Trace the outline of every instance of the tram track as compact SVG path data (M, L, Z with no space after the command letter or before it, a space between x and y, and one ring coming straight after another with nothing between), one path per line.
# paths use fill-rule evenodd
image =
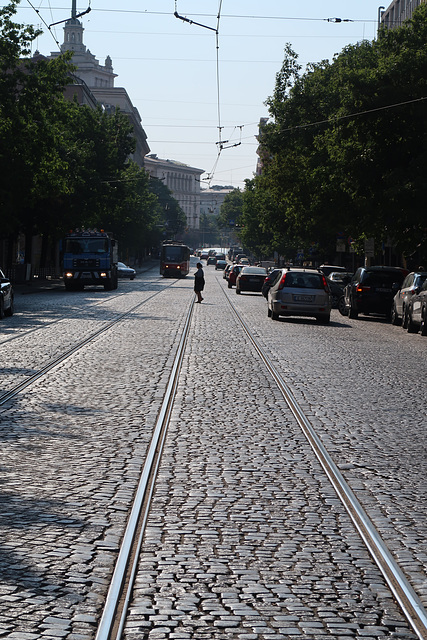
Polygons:
M295 418L338 496L363 540L371 556L383 575L385 580L400 606L407 620L420 640L427 640L427 612L406 576L390 552L371 519L369 517L346 481L288 386L241 316L224 289L222 290L234 314L261 360L276 383L283 397Z
M51 327L62 322L67 319L64 316L51 321L45 322L40 326L14 334L16 335L7 336L0 340L0 346L2 346L16 340L24 339L33 334L40 331L44 331L47 327ZM107 304L114 300L125 297L130 293L127 291L123 291L106 297L90 304L81 311L82 316L99 306ZM68 293L64 289L64 294Z
M221 288L232 312L263 365L271 376L330 482L374 561L412 629L420 640L427 640L427 614L420 599L402 570L388 549L378 531L344 478L287 384L240 314L225 290ZM137 569L138 559L143 543L144 532L148 517L158 469L167 432L168 422L173 409L174 397L179 381L179 374L190 330L194 298L189 309L165 394L130 514L95 640L119 640L122 636Z
M81 349L122 321L148 302L161 293L167 288L174 285L171 283L161 290L154 293L141 302L138 303L112 320L108 322L85 338L79 341L59 355L50 361L24 380L17 384L7 391L0 395L0 408L49 372L71 356Z

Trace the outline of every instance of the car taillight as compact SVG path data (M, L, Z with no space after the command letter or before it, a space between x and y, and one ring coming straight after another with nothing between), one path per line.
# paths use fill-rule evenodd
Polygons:
M366 292L366 291L370 291L371 287L369 286L361 286L359 285L356 290L358 294L359 293Z
M322 281L323 287L325 291L329 292L329 287L325 276L323 274L322 276Z
M283 289L285 282L287 273L284 273L280 281L278 288L279 290Z
M249 278L245 275L240 275L240 281L245 280L246 280Z

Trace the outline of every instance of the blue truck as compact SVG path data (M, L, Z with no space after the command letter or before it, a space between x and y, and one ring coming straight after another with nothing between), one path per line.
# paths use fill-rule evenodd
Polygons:
M117 265L118 261L118 248L117 241L108 233L103 230L89 229L77 229L67 234L62 243L62 273L66 290L83 290L85 285L103 285L105 290L117 289L118 283Z

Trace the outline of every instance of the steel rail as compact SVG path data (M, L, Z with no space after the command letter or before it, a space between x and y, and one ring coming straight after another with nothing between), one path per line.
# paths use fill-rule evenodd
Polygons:
M319 437L286 383L252 333L223 288L221 287L224 294L238 320L242 326L248 338L275 381L283 396L336 492L368 549L374 561L378 566L410 625L420 640L427 640L427 612L418 596L394 558L372 522L329 454Z
M6 337L0 341L0 347L11 341L24 338L30 334L35 332L44 330L45 328L64 321L66 316L47 322L42 325L17 334ZM94 308L103 304L105 304L114 300L128 295L129 291L121 291L115 294L105 297L105 298L92 303L85 307L84 312L89 311ZM35 290L30 292L21 294L23 295L36 294L38 290ZM65 289L62 292L67 293ZM47 290L43 290L45 293Z
M36 372L14 387L0 396L0 407L7 403L11 399L35 382L76 352L107 331L154 297L160 294L164 289L154 293L145 300L135 305L127 311L121 314L116 318L106 324L83 340L78 342L59 356L48 363Z
M125 624L127 612L138 566L140 552L156 477L161 457L178 384L181 367L188 338L189 330L195 299L193 298L188 311L169 379L140 478L108 592L105 605L95 638L95 640L109 640L120 638Z

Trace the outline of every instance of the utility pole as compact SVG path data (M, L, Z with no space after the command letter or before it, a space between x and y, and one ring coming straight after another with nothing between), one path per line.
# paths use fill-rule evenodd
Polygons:
M71 17L72 19L76 19L77 14L76 5L76 0L72 0L72 6Z

